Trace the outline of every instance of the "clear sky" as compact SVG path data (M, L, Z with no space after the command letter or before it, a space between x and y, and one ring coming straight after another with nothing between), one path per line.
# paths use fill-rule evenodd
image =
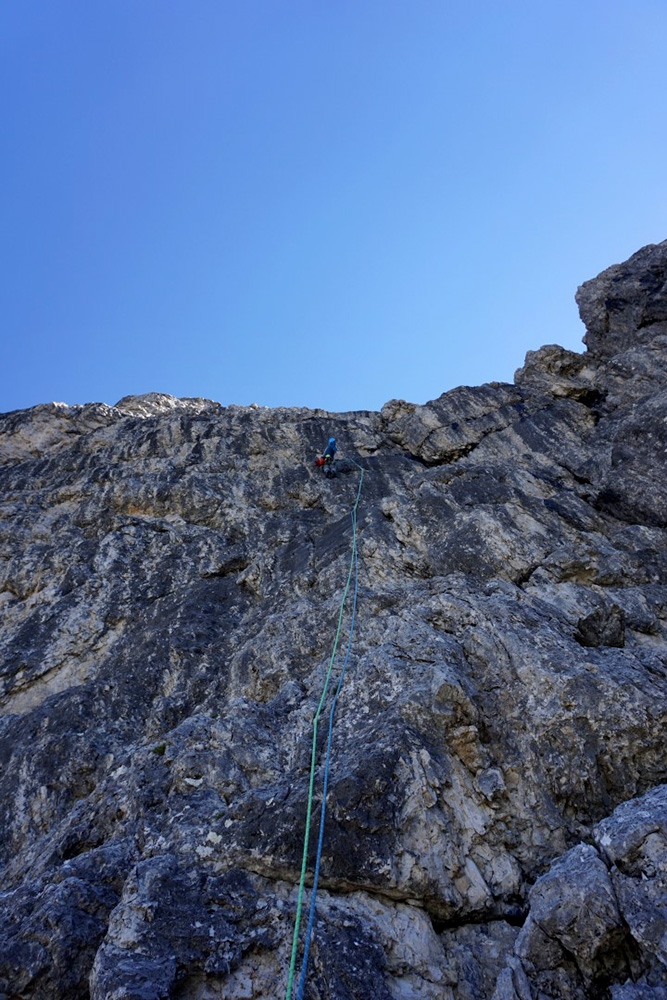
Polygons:
M158 391L243 404L319 406L334 410L377 408L393 396L423 402L458 384L510 379L528 350L553 341L579 351L583 331L573 299L577 285L647 244L667 239L667 2L661 0L114 0L0 0L0 411L51 401L112 403L125 394Z

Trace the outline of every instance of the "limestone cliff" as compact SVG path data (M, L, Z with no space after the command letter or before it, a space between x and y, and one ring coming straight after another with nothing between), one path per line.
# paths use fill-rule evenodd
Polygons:
M350 554L350 511L361 465L366 472L359 513L360 592L352 657L337 712L318 908L305 997L311 1000L665 998L667 986L667 247L664 241L582 285L576 297L587 329L585 354L548 346L529 354L514 383L456 389L423 406L393 400L379 413L246 408L152 394L122 399L116 406L49 404L0 416L0 760L1 844L0 998L134 1000L284 997L300 865L313 717L327 667ZM337 479L325 480L311 460L332 433L342 449Z

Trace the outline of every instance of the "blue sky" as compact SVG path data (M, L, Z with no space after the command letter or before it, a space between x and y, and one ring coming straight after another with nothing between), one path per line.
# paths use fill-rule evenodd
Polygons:
M334 410L375 409L394 396L421 402L459 384L510 379L527 350L555 341L578 351L583 333L573 298L577 285L646 244L667 239L667 83L667 4L662 0L545 0L492 2L415 0L6 0L0 4L0 256L0 411L51 401L112 403L125 394L158 391L243 404L319 406Z

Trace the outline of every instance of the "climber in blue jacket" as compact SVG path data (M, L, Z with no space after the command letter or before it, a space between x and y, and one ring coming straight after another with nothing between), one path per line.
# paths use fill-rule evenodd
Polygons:
M334 459L337 449L335 438L331 437L329 440L327 445L321 456L320 455L316 461L316 465L321 466L325 475L330 476L335 476Z

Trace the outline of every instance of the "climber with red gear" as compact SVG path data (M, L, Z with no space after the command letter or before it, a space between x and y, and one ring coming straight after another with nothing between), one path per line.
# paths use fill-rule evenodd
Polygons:
M336 475L334 464L334 459L337 449L335 438L331 437L324 451L316 460L316 466L322 467L324 474L328 477L332 477Z

